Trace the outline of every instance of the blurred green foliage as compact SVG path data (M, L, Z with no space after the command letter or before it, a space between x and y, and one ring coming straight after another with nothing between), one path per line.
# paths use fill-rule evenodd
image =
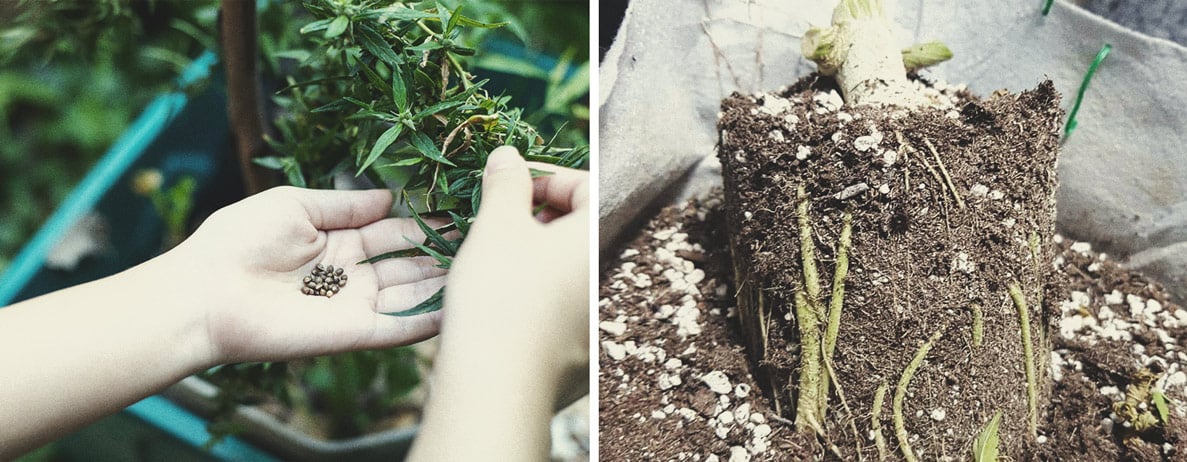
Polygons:
M212 33L217 12L214 0L48 0L38 1L4 2L0 9L0 141L0 213L0 271L125 128L147 102L162 91L171 87L178 71L214 42Z

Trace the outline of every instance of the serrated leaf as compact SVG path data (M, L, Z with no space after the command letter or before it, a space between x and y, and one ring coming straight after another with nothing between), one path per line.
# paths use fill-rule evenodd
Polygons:
M329 23L325 31L324 36L327 39L331 39L339 36L344 32L345 32L350 23L349 17L344 16L339 16Z
M1165 394L1159 391L1151 391L1151 399L1157 412L1158 412L1160 421L1165 425L1169 422L1170 414L1168 402L1168 399Z
M406 85L399 67L397 65L392 73L392 83L391 87L393 102L401 112L405 111L408 103L406 98L408 98Z
M973 462L997 462L999 454L999 444L998 431L1001 415L1001 411L997 411L989 422L985 426L975 440L973 446Z
M414 131L411 135L411 141L414 147L425 156L437 162L456 167L454 163L445 158L442 154L439 149L429 137L422 132L418 131Z
M399 64L400 58L392 48L382 37L379 33L365 24L360 24L356 29L358 41L368 52L383 62L395 67Z
M408 317L436 311L442 308L444 288L442 288L427 299L414 307L407 310L391 313L379 313L386 315L400 317Z
M413 120L419 120L445 110L461 105L465 101L445 101L433 105L419 112L413 116Z
M439 265L437 265L438 268L449 269L451 265L452 261L449 257L434 249L423 244L414 242L406 237L404 239L415 247L421 250L438 261Z
M390 145L396 141L403 131L404 125L400 124L395 124L382 133L376 141L367 157L359 167L355 177L360 175L372 164L376 161L379 157Z
M483 28L498 28L510 24L510 22L506 21L493 23L489 23L478 21L474 19L459 15L458 23L465 26Z

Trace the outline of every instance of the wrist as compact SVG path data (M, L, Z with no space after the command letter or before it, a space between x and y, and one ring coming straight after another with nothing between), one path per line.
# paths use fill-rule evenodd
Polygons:
M120 274L127 289L119 293L134 298L125 305L138 308L144 311L136 315L146 327L169 333L173 340L166 345L162 345L163 353L175 358L177 364L185 371L183 376L202 371L221 362L208 334L206 309L214 303L209 296L212 291L200 289L204 284L194 273L193 268L201 266L187 260L178 247Z

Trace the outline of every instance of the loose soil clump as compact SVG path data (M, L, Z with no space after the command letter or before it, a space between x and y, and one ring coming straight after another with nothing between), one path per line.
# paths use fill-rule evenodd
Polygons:
M753 365L747 360L734 300L736 286L727 243L721 194L667 208L651 221L603 273L600 288L600 447L603 460L767 461L836 458L799 432L776 412L771 397L762 395ZM1087 244L1052 238L1051 280L1065 281L1065 296L1052 299L1054 321L1048 336L1054 348L1044 368L1053 380L1047 407L1041 408L1038 442L1015 459L1021 461L1106 460L1182 461L1187 447L1187 361L1187 311L1171 302L1166 291L1141 275L1122 268L1106 256L1094 253ZM1158 375L1151 388L1164 392L1169 403L1169 422L1135 433L1114 410L1143 368ZM972 402L955 402L949 414L973 406ZM883 354L895 345L869 345ZM943 431L941 421L927 427L927 432ZM926 370L939 350L933 350L922 369ZM876 452L865 452L866 460L877 460ZM863 435L863 443L873 445L870 435ZM866 420L870 412L854 410Z
M912 453L922 459L965 458L975 437L997 412L1001 411L1001 453L1018 459L1037 436L1038 408L1050 391L1046 365L1053 300L1062 299L1060 284L1050 284L1059 127L1062 114L1051 82L1017 95L999 91L983 101L958 87L913 82L933 104L916 109L843 105L832 79L813 74L783 92L732 96L723 101L718 154L723 166L726 225L734 259L741 326L760 383L782 415L814 430L839 458L856 459L860 454ZM806 410L817 408L821 422L801 423ZM845 246L841 234L851 215L851 245Z

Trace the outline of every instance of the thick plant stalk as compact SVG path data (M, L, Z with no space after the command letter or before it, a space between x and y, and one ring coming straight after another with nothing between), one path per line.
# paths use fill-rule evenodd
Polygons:
M267 148L263 139L264 129L264 116L257 67L258 43L258 28L255 1L221 0L221 10L220 33L227 84L227 111L246 191L250 195L269 187L269 171L253 163L253 159L265 153Z
M848 271L848 254L851 244L852 222L852 214L847 210L842 216L842 229L839 237L835 268L827 321L823 341L823 359L826 364L830 363L835 351L844 299L845 281ZM827 415L827 403L830 392L830 384L837 379L830 375L822 380L821 413L822 418Z
M853 105L891 105L913 108L928 104L928 100L915 90L907 77L907 66L914 68L926 67L951 58L951 52L940 42L931 42L901 50L895 45L893 24L886 16L883 0L842 0L834 11L831 27L825 29L813 28L808 31L801 42L804 56L817 62L821 73L835 76L846 102Z

